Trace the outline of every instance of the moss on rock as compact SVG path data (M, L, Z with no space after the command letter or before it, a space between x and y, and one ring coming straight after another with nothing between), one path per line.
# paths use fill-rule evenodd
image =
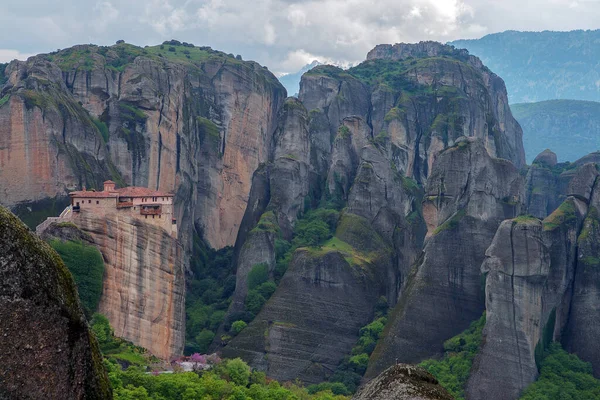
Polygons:
M74 398L107 399L112 397L109 383L102 365L100 352L83 315L73 277L58 255L51 247L29 231L27 227L6 209L0 207L0 281L4 282L0 290L0 328L10 340L0 341L0 361L4 371L0 397L17 398Z

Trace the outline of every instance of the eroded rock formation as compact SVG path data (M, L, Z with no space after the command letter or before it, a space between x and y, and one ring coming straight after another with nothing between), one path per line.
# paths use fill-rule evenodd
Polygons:
M89 234L102 254L105 262L105 270L102 294L98 311L108 318L116 335L145 348L158 357L165 359L180 355L183 351L185 326L185 272L187 263L183 246L170 233L158 226L145 223L121 210L100 214L83 209L71 219L83 232Z
M531 216L523 216L503 222L486 254L481 270L486 277L486 304L487 316L482 348L474 364L467 390L470 399L517 399L525 388L537 378L539 365L544 350L551 341L561 341L567 350L592 363L596 372L600 361L591 337L598 334L598 326L589 320L596 315L596 281L593 271L597 265L594 250L597 246L596 228L598 196L596 190L599 172L596 165L589 163L561 174L565 193L569 195L561 205L542 221Z
M411 52L413 58L395 57L392 52L372 52L365 63L346 71L330 66L319 66L302 77L299 101L287 99L270 163L256 171L251 198L236 245L237 285L231 312L242 311L247 290L247 275L254 264L265 263L272 269L275 264L275 239L289 240L298 214L324 203L344 207L334 236L363 258L354 265L347 251L327 245L318 250L297 249L277 290L253 322L222 349L225 356L240 356L277 379L297 378L316 383L329 377L357 339L359 328L371 320L377 296L385 295L390 306L408 302L428 304L436 298L448 307L414 307L403 329L395 325L389 337L398 337L395 331L404 329L405 338L411 337L408 327L425 316L424 328L400 352L394 343L371 376L390 366L399 354L413 362L440 352L444 340L460 332L483 312L484 300L479 269L485 253L501 220L518 215L523 201L522 178L507 159L521 166L524 162L520 128L510 114L502 81L483 67L478 60L448 46L423 44L402 46ZM415 266L428 228L431 257L425 256L426 264L434 263L433 254L447 250L457 258L447 266L448 258L430 266ZM438 226L453 224L465 214L464 221L458 223L460 233L433 235ZM431 292L419 291L421 298L410 291L411 282L425 281L431 276ZM331 303L336 304L335 314L344 316L344 327L330 322ZM427 183L430 190L422 212L423 193L419 183ZM432 51L417 54L423 45ZM434 319L442 318L442 330ZM323 345L314 347L313 340Z
M397 359L402 362L415 363L442 353L444 341L466 329L472 321L478 318L484 310L485 305L480 268L486 249L490 244L498 226L504 219L518 215L522 206L522 178L516 168L508 161L490 157L483 143L477 139L461 138L457 144L438 155L426 185L423 213L428 229L428 236L421 257L410 269L405 290L400 293L399 301L392 313L383 337L372 355L366 377L372 378L389 366Z
M2 283L0 290L0 338L0 398L95 399L112 399L112 394L97 342L84 317L72 276L58 255L48 245L28 231L27 227L5 208L0 207L0 279Z
M186 223L182 227L183 236L189 240L195 222L207 241L215 248L233 244L245 209L254 170L267 159L278 113L286 92L269 71L253 62L244 62L207 48L177 46L175 52L161 52L159 46L144 49L122 43L111 47L78 46L55 53L33 57L24 62L14 61L5 69L8 81L1 90L0 123L0 189L2 205L11 206L66 195L67 191L83 187L99 188L104 180L111 178L119 183L140 186L177 193L177 217Z

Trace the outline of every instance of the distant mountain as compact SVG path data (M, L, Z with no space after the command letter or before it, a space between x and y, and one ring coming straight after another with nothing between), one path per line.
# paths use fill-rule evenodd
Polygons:
M460 48L467 48L470 53L479 57L486 66L503 78L507 86L510 103L532 102L555 99L571 99L600 101L600 30L578 30L566 32L545 31L541 32L528 32L510 31L487 35L480 39L470 40L459 40L448 43Z
M302 75L306 72L317 66L323 64L320 62L315 60L308 64L303 67L297 72L284 75L278 78L282 85L286 88L288 96L297 96L299 92L299 85Z
M568 100L553 100L534 103L524 103L510 105L513 115L520 124L523 130L523 139L527 162L531 163L538 153L548 148L555 152L560 162L569 161L574 161L589 153L600 149L600 103L588 101Z

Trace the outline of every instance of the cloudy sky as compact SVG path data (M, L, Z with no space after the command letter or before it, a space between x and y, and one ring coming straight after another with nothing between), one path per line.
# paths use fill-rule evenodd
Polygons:
M314 59L327 62L352 63L362 60L371 48L380 43L413 42L428 39L446 41L462 38L476 38L487 34L511 29L522 30L600 29L600 0L282 0L3 0L0 22L4 32L0 38L0 62L83 43L109 45L120 39L139 45L153 45L172 38L210 47L258 61L276 72L293 72Z

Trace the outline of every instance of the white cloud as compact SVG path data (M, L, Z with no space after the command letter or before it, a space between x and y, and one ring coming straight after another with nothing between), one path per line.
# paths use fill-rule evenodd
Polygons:
M255 60L275 71L292 72L304 61L311 62L313 55L321 60L334 60L340 63L352 63L364 59L367 52L377 44L426 40L448 41L461 38L471 38L508 29L529 30L597 29L600 18L600 4L598 0L380 0L227 0L62 0L58 3L39 0L20 0L4 5L0 23L10 35L3 36L2 47L18 50L23 53L45 52L79 43L113 44L118 38L141 45L159 43L172 38L214 48Z
M33 55L34 54L20 53L20 52L16 50L6 49L0 49L0 63L4 63L9 62L15 59L20 60L25 60L29 57Z

